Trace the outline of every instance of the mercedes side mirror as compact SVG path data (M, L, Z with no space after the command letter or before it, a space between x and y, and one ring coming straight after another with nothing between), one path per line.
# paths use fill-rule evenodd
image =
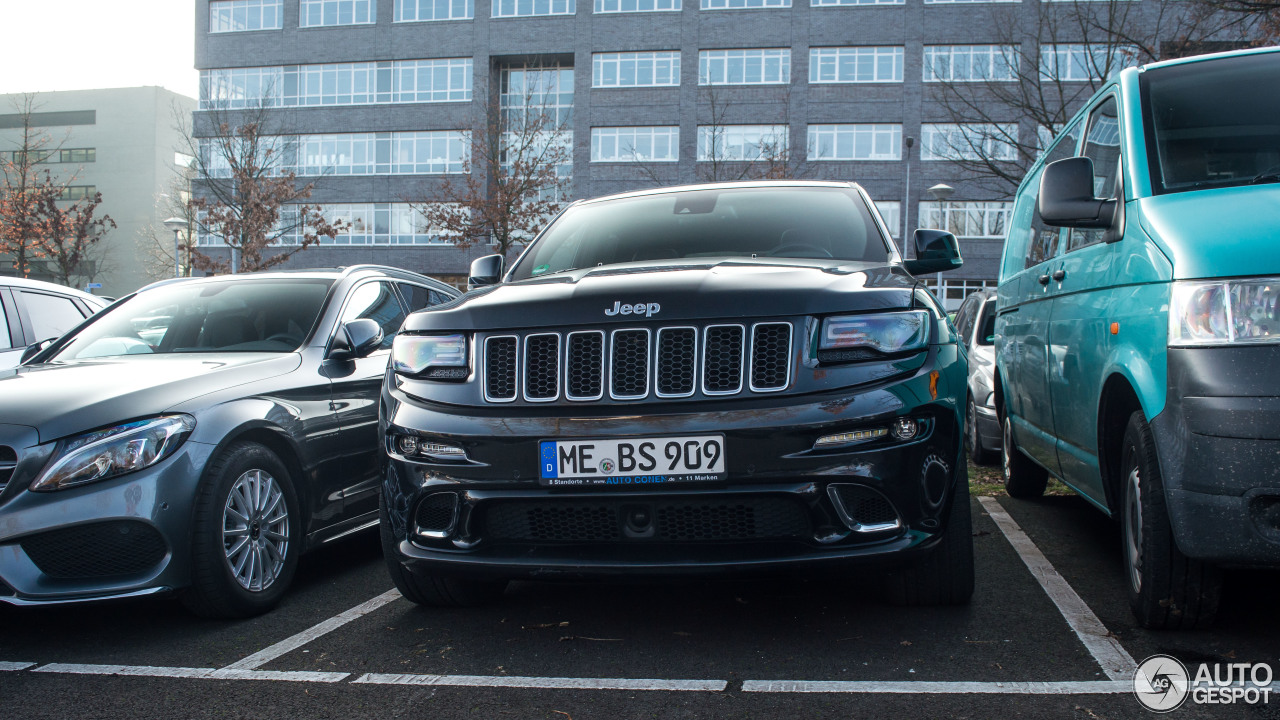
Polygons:
M1104 229L1112 226L1116 212L1116 200L1094 197L1094 168L1092 159L1085 157L1071 157L1051 163L1045 167L1041 179L1038 200L1038 211L1043 221L1048 225L1062 227Z
M19 364L23 365L25 364L51 345L56 338L47 338L31 344L26 347L20 357Z
M961 267L963 263L956 236L946 231L926 229L917 229L914 234L916 257L903 262L904 268L913 275L948 271Z
M381 345L384 335L381 326L373 319L361 318L344 323L335 336L328 356L330 360L348 361L364 357L370 354Z
M498 284L501 280L505 257L499 253L478 258L472 262L468 279L468 290Z

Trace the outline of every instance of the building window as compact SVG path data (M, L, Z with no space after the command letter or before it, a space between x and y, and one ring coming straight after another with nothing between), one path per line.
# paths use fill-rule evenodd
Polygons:
M394 17L394 22L410 22L456 20L468 20L474 18L474 5L473 0L395 0Z
M300 0L299 11L299 27L312 27L366 24L376 23L376 0Z
M63 149L59 151L58 163L91 163L96 162L96 148L74 148L72 149Z
M783 8L790 8L792 4L791 0L701 0L701 10L733 9Z
M901 5L905 4L905 0L811 0L811 7L829 7L852 6L893 5Z
M76 201L93 197L97 192L96 186L92 185L70 185L62 188L58 198L60 200L65 200Z
M901 234L901 217L900 213L901 201L875 201L874 203L890 232L892 238L899 238Z
M904 49L900 47L832 47L828 48L811 48L809 83L865 83L902 82Z
M1014 142L1017 137L1017 124L969 124L965 125L933 123L926 123L921 126L922 141L921 160L930 161L979 160L986 159L1004 161L1017 160L1017 148Z
M594 13L620 13L643 12L678 11L682 10L682 0L595 0Z
M926 277L924 281L925 286L940 300L946 310L951 311L959 308L970 294L986 289L993 289L997 287L997 280L967 280L951 279L943 280L940 287L935 277Z
M928 82L948 81L953 82L1002 81L1016 81L1019 63L1018 45L950 45L946 46L924 46L923 81Z
M871 160L896 161L901 159L902 129L901 124L824 124L808 126L808 160Z
M790 49L733 49L729 50L704 50L699 52L699 85L728 85L783 84L790 82Z
M1020 0L923 0L924 4L969 4L992 3L1014 3L1022 1Z
M919 207L919 220L921 227L948 231L958 237L996 239L1003 239L1006 234L1009 218L1014 205L1010 202L962 201L949 202L920 202Z
M786 158L788 150L788 125L715 125L711 126L699 126L697 130L697 161L754 161L764 159L778 160Z
M48 150L29 150L30 164L44 163L48 164L65 163L89 163L96 162L96 148L72 148L74 149ZM21 165L24 157L22 151L0 151L0 162L10 162Z
M662 126L658 127L602 127L592 128L591 143L591 162L673 162L678 160L679 136L679 126Z
M354 203L318 205L317 209L328 221L343 220L347 227L334 238L321 237L318 244L327 246L384 245L448 245L454 242L440 228L432 227L418 207L408 203ZM283 206L278 228L284 228L272 244L283 246L301 244L303 229L298 220L297 207ZM197 244L201 246L224 246L222 238L203 232L198 235Z
M1043 80L1070 81L1085 81L1098 80L1110 77L1125 67L1135 64L1137 48L1102 45L1074 44L1045 44L1040 46L1040 75Z
M256 107L261 104L271 107L300 107L441 102L470 102L472 95L472 60L468 58L416 60L206 70L201 73L201 109L239 109Z
M656 51L650 52L593 53L593 88L603 88L678 86L680 82L680 51Z
M492 0L492 17L498 18L509 17L547 16L556 15L572 15L576 13L575 0Z
M209 4L209 33L216 33L282 29L282 0L212 0Z
M468 149L468 133L460 131L434 131L276 136L264 139L280 162L269 170L277 173L291 171L301 176L342 176L456 174L464 172ZM231 173L225 157L217 153L215 140L204 138L200 142L200 151L208 174L213 177L229 177Z

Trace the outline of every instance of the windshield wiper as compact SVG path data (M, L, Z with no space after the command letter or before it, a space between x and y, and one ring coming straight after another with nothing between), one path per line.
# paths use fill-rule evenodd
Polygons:
M1248 184L1260 184L1265 183L1280 182L1280 166L1273 166L1256 175Z

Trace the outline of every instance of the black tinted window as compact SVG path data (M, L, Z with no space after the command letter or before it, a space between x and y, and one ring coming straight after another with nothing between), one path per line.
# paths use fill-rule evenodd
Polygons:
M846 188L756 187L664 193L581 205L570 209L549 228L515 269L514 279L524 279L579 268L681 259L775 257L887 262L888 250L859 194Z
M359 286L353 291L341 319L342 324L360 318L374 319L382 328L384 335L381 348L389 348L405 317L405 313L390 284L385 282L370 282Z
M1046 225L1040 215L1037 202L1033 207L1031 225L1031 237L1024 267L1029 268L1051 259L1057 254L1061 229ZM1078 138L1079 125L1075 124L1059 134L1045 156L1045 165L1075 155ZM1038 199L1039 190L1038 184L1034 191Z
M1115 198L1117 193L1117 181L1119 172L1121 152L1117 100L1111 96L1090 114L1082 155L1092 160L1094 171L1094 195L1100 198ZM1105 230L1093 229L1070 229L1067 252L1103 241Z
M435 304L432 299L432 292L423 286L406 283L397 284L408 307L408 312L413 312Z
M995 317L996 303L994 298L985 303L978 325L978 333L975 338L976 344L990 346L994 344Z

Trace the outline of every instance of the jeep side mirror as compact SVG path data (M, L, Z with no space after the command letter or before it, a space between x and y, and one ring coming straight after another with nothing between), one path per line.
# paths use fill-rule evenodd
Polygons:
M366 318L362 318L347 322L341 326L335 336L328 355L329 359L339 361L349 361L367 356L381 345L384 335L382 328L376 321Z
M1092 159L1087 157L1071 157L1051 163L1045 167L1041 179L1037 203L1040 217L1048 225L1062 227L1102 229L1112 227L1116 210L1116 200L1094 197L1094 169Z
M914 243L916 251L916 258L903 261L904 268L913 275L948 271L961 267L963 263L956 236L946 231L926 229L917 229L914 234Z
M493 285L500 282L505 258L501 253L478 258L471 263L468 281L468 290L474 289L478 287Z
M26 347L20 357L19 364L22 365L26 363L51 345L56 338L47 338L31 344Z

